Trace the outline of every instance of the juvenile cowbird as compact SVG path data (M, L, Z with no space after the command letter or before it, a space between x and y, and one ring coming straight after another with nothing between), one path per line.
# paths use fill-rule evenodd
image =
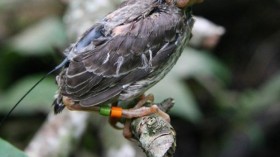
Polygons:
M144 92L161 80L170 70L174 65L179 57L185 45L190 38L192 26L194 22L191 13L191 6L202 0L127 0L116 10L108 15L89 29L74 43L64 51L67 63L56 79L59 88L57 96L54 102L54 112L59 113L65 106L71 110L85 110L98 111L102 114L109 115L112 117L120 117L129 118L138 117L160 111L155 105L149 108L141 106L148 100L153 99L150 95L146 98L142 96ZM127 110L117 107L119 102L124 101L139 100L139 98L143 99L132 109ZM114 104L109 108L105 108L106 104Z

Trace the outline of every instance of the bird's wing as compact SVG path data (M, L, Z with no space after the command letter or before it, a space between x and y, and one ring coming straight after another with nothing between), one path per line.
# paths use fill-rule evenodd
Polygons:
M159 66L152 63L160 63L166 59L175 48L174 42L176 42L178 34L183 32L183 21L180 14L172 14L165 12L155 12L149 16L136 21L118 26L114 28L109 36L102 37L101 41L94 45L90 45L95 48L86 51L78 55L70 62L69 66L61 76L62 80L61 85L62 86L61 91L62 95L70 96L78 101L83 102L81 105L86 106L90 106L99 104L108 100L119 94L123 90L124 85L136 82L148 75ZM158 61L154 61L155 57ZM95 42L90 43L94 44Z
M112 31L110 36L105 39L103 37L103 44L97 46L92 50L90 50L76 57L75 60L78 60L84 63L86 70L93 73L93 74L105 77L119 77L128 73L136 69L148 69L157 65L150 65L153 59L158 53L160 49L165 49L168 44L176 41L176 36L180 33L183 25L182 20L181 21L177 14L172 15L162 12L160 12L134 22L115 27Z

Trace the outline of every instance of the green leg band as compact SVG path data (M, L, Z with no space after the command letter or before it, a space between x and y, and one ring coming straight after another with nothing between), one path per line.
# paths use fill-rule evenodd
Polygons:
M102 115L106 116L110 116L111 111L111 107L103 106L101 106L99 110L99 113Z

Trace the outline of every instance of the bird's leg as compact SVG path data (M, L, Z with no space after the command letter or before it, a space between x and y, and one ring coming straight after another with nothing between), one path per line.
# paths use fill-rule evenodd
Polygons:
M98 112L103 115L108 116L110 116L109 122L114 128L119 129L123 129L121 128L116 125L120 118L126 118L126 121L124 125L123 132L124 137L128 138L129 140L132 136L132 134L130 130L131 123L131 119L134 118L144 117L145 116L156 113L160 115L164 119L168 122L170 122L170 118L168 114L162 111L158 108L158 106L153 104L154 100L154 95L150 94L146 96L143 95L138 102L133 108L127 109L122 109L121 107L117 107L117 103L113 103L111 107L103 106L82 107L79 103L75 103L71 98L64 96L63 97L63 102L64 106L70 110L81 111L91 111ZM148 107L143 105L147 104L146 103L152 104L152 105Z
M131 133L130 129L131 119L134 118L146 116L151 114L156 113L160 114L166 121L170 122L170 120L169 115L162 111L156 106L158 105L152 105L151 107L147 107L143 106L144 104L148 103L152 104L154 101L154 96L151 94L150 94L146 96L143 95L141 96L139 101L138 102L133 108L127 109L122 109L122 118L126 118L126 123L125 121L124 127L121 127L117 126L118 121L119 123L120 118L112 117L112 115L109 119L109 122L111 126L117 129L123 129L123 133L126 138L130 138L131 137ZM116 103L112 103L112 106L118 106L118 105L117 101Z
M154 100L154 96L151 94L150 94L146 96L142 96L142 98L133 108L129 109L123 109L122 113L122 117L126 118L126 120L123 131L123 136L128 139L129 139L133 136L132 135L130 128L131 124L131 119L145 116L156 113L160 115L162 117L168 122L170 122L170 118L168 114L160 110L157 105L153 105L149 107L143 106L146 102L147 103L153 104Z
M100 112L98 113L102 114L100 110L101 110L102 107L103 111L105 110L108 110L108 108L106 107L92 106L94 107L83 107L79 104L74 102L71 98L64 96L63 97L63 103L67 109L74 111L91 111ZM119 123L119 119L118 117L114 117L110 116L109 121L109 123L113 128L118 129L123 129L123 127L117 126L118 121ZM114 107L117 106L117 103L112 103L113 108ZM105 115L107 115L106 112ZM104 116L104 113L103 114Z
M114 128L120 130L124 128L119 126L116 124L119 122L120 118L118 118L110 116L109 120L109 124ZM114 107L118 106L118 102L114 102L116 103L112 103L113 108Z
M97 106L93 106L89 108L82 107L80 104L74 102L73 99L69 98L70 97L63 96L63 103L67 109L74 111L93 111L97 112L99 111L99 107Z
M149 107L144 106L146 103L153 104L154 100L154 96L151 94L150 94L146 96L142 96L142 97L134 107L129 109L123 109L122 113L122 117L125 118L129 119L141 117L146 116L151 114L156 113L163 117L166 121L170 122L170 119L168 114L160 110L157 105L152 105Z

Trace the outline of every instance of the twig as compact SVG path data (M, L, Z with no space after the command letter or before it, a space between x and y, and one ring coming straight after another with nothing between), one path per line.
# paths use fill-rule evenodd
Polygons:
M132 122L131 129L135 139L137 140L141 148L143 149L147 156L152 157L172 157L175 151L176 145L176 135L175 131L171 125L170 123L163 119L160 115L156 114L151 115L135 119ZM166 112L167 111L174 105L173 99L169 98L158 104L157 104L161 110Z

